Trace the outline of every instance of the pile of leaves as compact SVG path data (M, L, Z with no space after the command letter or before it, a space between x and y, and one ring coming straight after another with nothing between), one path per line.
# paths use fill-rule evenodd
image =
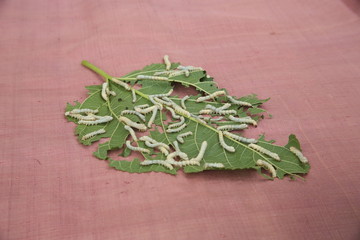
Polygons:
M267 141L262 134L257 140L257 145L279 155L281 161L276 160L250 147L245 143L224 136L225 143L234 148L234 152L226 151L220 144L218 127L224 125L233 125L240 124L229 119L229 115L225 114L221 116L215 113L204 115L198 113L209 105L218 108L230 102L227 96L236 100L250 103L251 107L232 104L226 110L234 110L232 115L238 118L247 117L259 122L265 112L260 106L270 99L260 99L255 95L251 95L240 97L231 96L226 89L219 89L213 78L208 75L205 70L198 68L187 76L183 74L171 77L166 80L140 79L139 75L153 76L165 71L176 71L181 67L180 63L171 63L171 67L167 69L165 64L159 63L146 66L142 69L134 71L121 77L114 77L86 61L82 61L83 65L103 77L105 82L113 94L104 99L102 95L103 88L102 84L98 85L86 86L89 95L82 103L66 104L66 119L77 124L75 132L80 143L84 145L90 145L103 138L107 140L99 145L94 154L97 158L108 161L110 166L119 170L134 173L141 173L153 171L174 174L181 168L187 173L194 173L209 170L226 170L255 169L266 178L273 179L274 176L269 176L261 171L262 167L256 164L259 159L271 164L276 170L276 177L282 179L286 175L292 177L307 173L310 168L310 164L301 162L295 154L289 150L291 146L301 151L299 142L295 135L290 135L288 143L284 146L275 145L273 141ZM145 131L135 131L139 137L143 135L150 137L158 142L166 144L172 152L176 150L174 144L178 135L189 131L193 134L186 137L183 144L179 143L179 149L191 159L197 156L203 141L208 143L203 157L198 165L176 166L170 169L160 164L142 165L141 162L148 160L166 160L167 156L156 148L150 148L142 141L136 141L130 136L129 131L124 128L126 124L119 119L124 110L134 110L136 106L143 105L154 106L151 95L164 94L172 90L175 84L179 84L196 89L199 94L190 96L185 102L186 109L191 115L176 113L185 118L186 127L179 132L171 133L166 132L169 125L180 120L172 118L169 110L170 106L163 105L159 111L152 126ZM91 109L96 110L98 116L111 116L111 120L103 123L90 125L83 124L78 119L67 114L75 109ZM132 160L116 159L110 157L110 153L114 150L122 150L120 156L129 158L132 151L126 146L125 141L131 141L132 146L144 148L150 151L141 152L143 159L136 158ZM201 102L196 101L200 97L209 95L220 90L224 90L226 94ZM127 118L137 123L147 125L152 113L145 115L145 123L135 115L126 115ZM168 100L181 107L181 97L172 94L168 96ZM83 136L104 128L103 133L88 137ZM222 168L206 167L209 163L221 164ZM131 89L127 89L115 82L120 81L129 85ZM236 131L240 136L247 129ZM136 93L136 101L132 96Z

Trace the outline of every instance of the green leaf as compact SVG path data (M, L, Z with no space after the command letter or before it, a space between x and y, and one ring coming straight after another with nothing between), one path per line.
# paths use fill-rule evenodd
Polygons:
M97 158L109 161L110 166L118 170L134 173L153 172L162 172L174 174L183 167L173 165L173 170L161 164L142 165L142 161L137 157L131 160L109 158L111 151L121 149L122 153L118 155L124 157L132 156L134 152L125 145L126 140L130 140L132 146L147 149L140 153L145 160L154 160L168 162L168 158L161 149L148 147L144 141L134 141L125 127L125 123L120 120L120 116L124 116L134 122L147 125L153 113L146 114L144 123L137 115L123 115L123 110L134 110L136 106L146 104L154 106L150 95L167 93L174 87L173 82L178 83L186 87L192 87L199 91L198 95L189 97L185 102L186 109L192 116L179 112L185 119L186 126L181 131L174 133L167 132L169 125L180 121L171 117L168 122L167 115L172 116L165 106L162 111L157 114L153 125L147 132L140 134L136 132L137 138L141 135L147 135L157 142L170 146L170 152L174 152L177 135L191 131L192 135L186 137L183 143L178 144L181 152L186 153L190 160L197 157L203 142L207 141L207 147L199 165L187 165L182 168L187 173L193 173L219 169L214 167L208 167L208 164L222 164L224 170L254 169L267 178L271 178L255 163L260 159L269 163L275 167L277 177L281 179L286 175L293 176L307 173L310 168L310 164L302 164L289 149L292 145L300 150L300 144L295 135L290 135L288 144L284 146L273 145L274 141L267 141L262 135L258 140L257 145L279 155L281 162L251 148L248 144L237 141L232 138L224 136L224 140L227 145L234 148L236 152L230 152L224 149L219 141L219 132L218 127L229 125L240 125L233 118L250 118L254 120L253 124L258 123L262 116L257 115L267 111L259 107L270 99L259 99L255 94L232 98L250 103L254 106L250 108L232 104L226 109L233 113L220 116L213 113L201 116L199 112L210 105L214 108L218 108L231 101L225 96L214 97L202 102L197 102L197 98L222 90L227 94L226 89L219 89L213 79L207 75L205 70L195 70L188 75L169 76L167 80L138 79L138 75L155 76L155 73L166 71L164 64L152 64L116 79L125 83L130 83L136 95L136 101L134 102L132 92L112 81L112 77L100 69L84 60L83 65L93 70L102 76L108 84L110 90L114 92L115 96L109 95L107 101L102 98L102 85L86 86L89 96L81 103L67 104L66 108L67 112L77 109L90 109L99 111L92 115L97 117L112 116L112 121L86 126L67 113L66 119L77 124L75 132L81 144L90 145L103 138L105 141L99 144L94 154ZM168 97L172 102L170 108L174 109L176 105L181 106L182 98L172 95ZM105 133L97 134L84 140L83 137L103 128ZM172 71L178 71L179 63L174 63L170 66ZM247 129L234 132L239 136ZM200 117L204 118L205 122L198 119ZM91 117L90 113L86 117ZM223 119L218 121L219 117Z

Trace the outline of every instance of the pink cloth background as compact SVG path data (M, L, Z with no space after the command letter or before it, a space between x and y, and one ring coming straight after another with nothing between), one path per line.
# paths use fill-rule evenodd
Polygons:
M359 137L360 51L360 1L333 0L268 0L146 1L133 0L123 1L55 0L51 1L31 0L0 0L0 108L2 115L0 122L1 149L0 154L0 239L132 239L360 239ZM275 117L262 123L251 135L266 132L268 138L277 139L279 144L286 144L289 133L295 133L301 141L304 152L311 162L312 169L305 182L284 180L266 181L254 171L215 172L187 175L181 172L176 176L159 173L131 174L114 170L91 155L96 146L86 147L79 144L73 135L74 125L63 118L65 103L86 98L85 85L99 84L101 79L80 65L81 60L86 59L115 75L119 76L154 62L159 62L164 54L169 54L172 60L205 68L221 86L227 88L233 96L255 93L264 98L272 97L264 106Z

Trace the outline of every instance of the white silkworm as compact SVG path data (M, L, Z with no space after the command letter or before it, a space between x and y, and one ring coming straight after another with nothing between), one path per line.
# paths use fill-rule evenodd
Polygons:
M235 148L226 144L223 137L223 134L220 130L218 133L220 145L226 150L230 152L235 152Z
M129 86L130 85L122 81L115 79L117 78L112 78L111 80L115 83L121 86L127 90L131 90L131 87Z
M198 116L199 119L203 119L204 121L208 121L212 118L211 117L199 116Z
M290 147L290 151L294 153L299 159L301 162L305 164L308 163L308 159L303 155L301 151L294 147Z
M238 118L231 115L229 116L229 120L236 122L244 123L248 123L253 125L256 126L257 126L257 122L255 120L250 117L246 117Z
M213 113L215 111L208 109L203 109L199 111L199 115L200 114L208 115Z
M203 68L199 67L189 66L185 66L179 65L177 68L177 69L182 70L197 71L197 70L202 71L203 71Z
M139 111L129 110L123 110L121 113L121 115L128 114L132 114L137 116L143 121L145 121L146 120L144 115L138 112Z
M81 120L77 123L79 124L90 125L95 125L108 122L112 120L114 118L110 116L103 116L99 118L97 119L99 120L91 121Z
M169 74L168 76L169 78L179 76L185 74L185 71L183 70L179 71L175 71Z
M148 104L144 104L142 105L138 105L135 107L140 108L142 108L140 109L145 108L150 106Z
M169 161L174 160L175 157L180 157L178 158L188 161L186 160L190 160L189 159L186 153L180 151L176 151L174 152L173 152L168 155L166 160Z
M173 89L170 89L168 93L158 94L149 95L152 97L166 97L171 95L173 91Z
M187 160L179 162L178 162L174 160L168 160L166 161L176 166L183 167L189 165L196 165L200 166L200 163L196 161L192 160Z
M281 160L278 154L272 152L258 145L252 143L247 146L253 149L270 157L278 161L282 161Z
M168 150L161 146L160 145L159 149L166 157L169 153Z
M168 128L175 128L183 124L184 124L185 120L185 118L181 116L180 119L180 121L175 123L168 126Z
M204 166L205 170L207 168L224 168L224 165L221 163L205 163Z
M80 114L70 114L66 115L69 116L79 120L95 121L96 119L95 117L90 115L86 116L84 116Z
M184 139L182 138L189 136L193 134L193 133L189 131L190 132L186 132L178 135L177 137L177 141L181 143L184 143Z
M105 81L102 85L102 89L101 94L102 98L106 101L108 101L108 96L106 92L106 90L108 87L108 83L106 82Z
M145 141L145 145L146 143L147 142L152 144L156 144L157 145L152 147L155 147L160 146L168 150L170 150L170 147L167 145L161 142L155 141L157 140L150 138L152 137L147 136L143 136L139 138L141 141Z
M239 136L235 134L225 131L223 133L224 135L240 142L251 144L249 143L256 143L257 141L256 139L241 137L243 136Z
M174 141L173 144L174 148L176 152L181 152L181 151L179 147L179 145L177 141Z
M104 129L100 129L96 131L94 131L83 136L81 140L83 140L83 141L93 137L96 135L102 134L106 132Z
M75 114L86 113L98 113L98 111L96 108L95 110L89 109L73 109L73 110L66 112L65 115L67 116L71 114Z
M190 111L189 113L188 111L183 109L179 106L174 103L172 106L173 106L175 112L181 115L183 115L187 117L191 117Z
M242 101L236 100L232 97L228 95L227 97L230 101L231 102L234 104L242 106L252 107L252 105L250 103Z
M240 124L238 125L225 125L217 127L217 130L222 131L240 130L246 129L249 126L245 124Z
M135 111L140 112L138 113L146 114L151 112L155 109L153 108L157 108L159 106L157 105L155 106L153 106L145 108L134 107Z
M155 71L154 76L163 75L169 75L171 73L176 72L174 70L170 70L168 71L156 72Z
M136 147L132 146L129 140L127 140L126 143L127 148L128 148L133 151L137 151L141 152L150 153L150 150L144 148L138 147Z
M187 94L186 96L184 96L181 100L181 105L183 109L186 109L185 102L186 100L190 98Z
M211 122L217 121L221 121L223 118L224 117L220 117L215 119L210 119Z
M166 101L165 101L162 99L158 97L153 97L153 101L154 100L158 103L169 106L173 105L172 104L172 102Z
M106 88L106 94L109 95L116 96L116 94L113 90L112 92L109 88Z
M236 110L225 110L218 108L217 108L213 106L208 104L205 108L208 109L212 110L211 111L216 113L217 114L223 115L232 114L236 114Z
M131 119L121 116L117 119L122 122L131 127L136 128L141 131L146 131L147 129L147 127L143 124L139 124L130 120Z
M166 161L162 160L146 160L142 162L139 164L144 166L148 165L157 164L162 165L166 167L171 170L173 170L174 169L172 165Z
M135 132L130 126L126 125L125 124L124 129L128 130L133 139L133 140L137 142L138 140L137 136L136 136Z
M164 61L164 62L166 66L166 70L170 70L171 66L171 61L170 63L169 56L168 55L164 55L164 59L163 57Z
M217 109L222 110L229 109L227 108L231 107L231 104L230 103L226 103L222 106L217 108Z
M131 89L132 95L132 102L135 103L137 99L135 89Z
M188 125L184 123L184 124L178 127L179 128L175 128L167 129L166 132L169 133L173 133L178 132L184 129L184 128Z
M275 178L277 174L275 168L269 163L265 161L259 159L259 160L256 161L256 165L258 165L258 166L266 168L271 174L273 178Z
M148 128L151 128L152 125L155 120L158 110L158 108L156 105L154 109L153 108L153 113L150 119L149 120L147 127L148 125Z
M170 80L166 77L152 76L142 75L138 75L136 78L136 79L141 80L146 80L144 79L153 80Z
M191 159L191 160L199 162L202 160L206 150L207 146L207 142L205 141L203 141L200 148L199 152L196 158Z
M145 145L149 147L154 148L159 147L157 148L162 147L169 148L166 144L159 142L157 142L153 143L149 141L145 141Z
M226 93L225 91L221 90L222 91L217 91L209 95L202 97L197 98L196 102L202 102L208 100L212 98L214 98L220 95L225 95Z
M169 107L166 107L166 109L170 111L172 116L172 118L176 119L180 119L182 117L178 115L177 115L173 109Z

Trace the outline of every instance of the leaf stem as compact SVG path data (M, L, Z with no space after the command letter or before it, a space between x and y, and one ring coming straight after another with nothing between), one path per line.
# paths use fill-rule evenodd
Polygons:
M85 60L84 59L81 63L82 65L98 74L105 78L105 80L110 79L113 77L111 76L104 71L87 61Z

